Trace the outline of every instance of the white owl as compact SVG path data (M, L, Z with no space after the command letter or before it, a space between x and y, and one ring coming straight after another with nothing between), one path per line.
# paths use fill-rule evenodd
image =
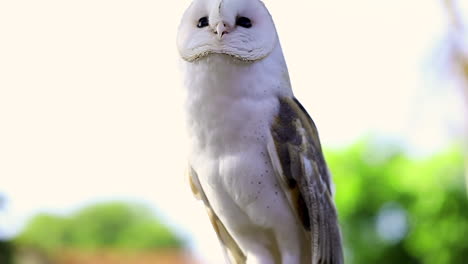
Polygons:
M293 94L285 61L273 21L264 4L259 0L194 0L185 13L179 28L177 43L182 62L185 88L187 92L186 107L191 148L189 159L192 190L199 199L203 200L214 228L225 251L226 257L231 263L264 264L280 263L285 264L342 264L343 259L340 233L331 192L331 180L322 152L316 128L312 120Z

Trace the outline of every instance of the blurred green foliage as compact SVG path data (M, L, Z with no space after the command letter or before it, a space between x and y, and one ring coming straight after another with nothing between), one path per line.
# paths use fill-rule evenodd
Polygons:
M345 253L348 264L393 264L397 263L452 264L468 263L468 202L464 179L464 168L462 150L456 147L430 157L417 159L408 157L402 150L389 144L375 143L370 139L355 144L344 150L333 150L325 152L336 186L336 200L345 243Z
M181 242L167 227L163 225L151 215L150 211L144 207L138 205L115 202L95 205L83 209L69 217L63 217L46 214L42 214L38 215L31 220L24 230L15 240L16 244L24 246L40 248L49 252L66 248L81 249L89 250L98 249L141 250L163 248L176 248L181 246Z

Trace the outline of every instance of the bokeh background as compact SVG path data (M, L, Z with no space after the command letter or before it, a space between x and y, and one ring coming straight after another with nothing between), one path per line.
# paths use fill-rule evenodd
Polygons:
M0 264L7 264L174 263L220 264L223 260L213 231L201 205L192 198L185 175L186 144L182 106L184 95L180 80L175 38L180 17L190 1L102 0L64 1L60 0L18 0L0 2ZM468 262L468 200L465 168L466 158L468 68L468 0L361 0L297 1L264 0L275 20L289 68L295 93L316 121L336 186L336 201L343 230L347 263L398 263L459 264Z

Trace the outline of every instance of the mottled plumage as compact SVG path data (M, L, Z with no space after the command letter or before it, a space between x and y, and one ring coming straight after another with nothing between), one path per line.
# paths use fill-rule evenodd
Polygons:
M301 221L303 228L310 233L311 252L320 252L314 255L312 263L342 263L342 253L340 233L337 221L337 216L332 197L331 190L330 175L323 156L317 130L314 123L297 99L293 98L279 98L280 110L272 126L271 140L268 144L268 150L276 173L283 185L289 201Z
M191 147L189 158L189 171L191 187L196 197L203 201L215 231L230 263L265 264L339 264L343 263L340 233L331 191L331 180L322 152L316 128L312 120L293 94L285 61L272 19L263 3L258 0L194 0L184 15L179 30L177 43L181 57L187 95L186 103L187 123Z

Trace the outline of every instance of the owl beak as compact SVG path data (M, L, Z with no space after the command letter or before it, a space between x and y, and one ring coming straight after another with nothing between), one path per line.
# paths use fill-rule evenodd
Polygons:
M217 35L218 40L221 40L224 35L228 33L227 28L226 30L226 26L224 22L219 22L216 27L215 35L216 33Z

